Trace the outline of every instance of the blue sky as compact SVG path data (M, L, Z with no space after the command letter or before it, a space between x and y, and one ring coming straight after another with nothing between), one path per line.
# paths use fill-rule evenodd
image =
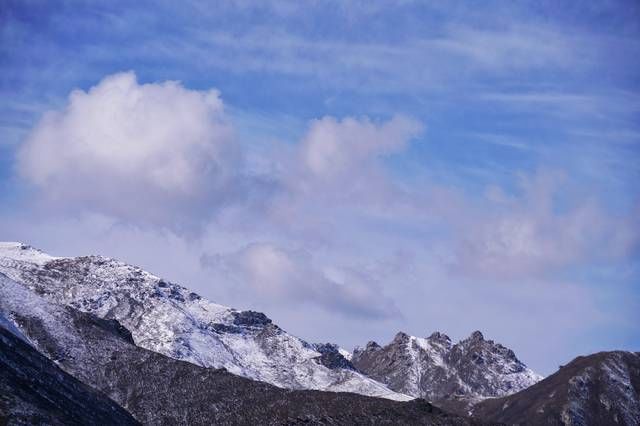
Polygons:
M180 282L223 304L264 310L284 328L310 340L331 340L350 348L373 338L383 344L398 330L425 336L438 329L460 338L477 329L511 347L532 367L545 374L578 354L613 348L638 349L640 300L638 261L640 144L640 6L637 2L489 2L481 6L468 2L288 2L135 2L9 1L0 6L0 231L3 239L25 241L58 255L101 253L135 263Z

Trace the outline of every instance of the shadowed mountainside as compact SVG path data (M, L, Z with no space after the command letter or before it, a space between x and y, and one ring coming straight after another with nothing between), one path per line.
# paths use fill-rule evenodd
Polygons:
M640 424L640 353L618 351L604 352L578 357L552 375L536 384L518 393L506 397L486 400L473 407L473 416L488 421L510 424L545 425L616 425L635 426Z
M74 425L103 424L134 425L139 424L128 412L111 400L63 371L52 362L14 334L0 320L0 424L49 425Z

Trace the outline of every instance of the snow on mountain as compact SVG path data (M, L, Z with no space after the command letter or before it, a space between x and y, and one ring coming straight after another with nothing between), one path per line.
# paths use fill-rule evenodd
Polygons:
M166 281L139 268L116 260L100 256L90 256L71 258L53 257L22 243L0 243L0 272L48 300L70 306L106 319L116 319L130 331L137 345L173 358L190 362L204 367L225 368L232 373L291 389L316 389L343 392L351 392L399 400L410 400L409 396L391 390L386 386L350 368L328 367L321 362L323 355L307 342L285 332L262 313L238 310L213 303L179 285Z
M14 323L8 319L0 312L0 328L4 329L10 333L17 338L21 340L26 343L29 343L28 339L27 339L17 327L15 327Z
M640 425L640 352L612 351L580 356L563 366L555 373L521 392L506 397L482 401L473 407L473 416L484 421L505 424L522 424L525 418L527 424L553 425Z
M292 391L232 374L222 369L207 368L171 358L135 345L130 333L114 319L108 320L50 301L0 273L0 314L22 331L32 344L24 344L0 325L0 423L19 424L73 425L77 424L124 425L134 423L127 411L142 425L213 425L259 424L269 425L300 424L384 424L446 426L478 424L464 417L454 416L422 400L395 401L348 393L324 392L304 390Z
M392 342L383 347L374 342L369 342L364 349L356 348L350 360L356 368L371 377L388 385L391 389L416 397L420 397L443 404L451 409L456 408L444 402L460 401L463 408L485 398L505 396L520 391L543 379L520 361L511 350L491 340L485 340L481 333L476 331L468 338L461 341L454 345L448 336L437 331L427 338L411 336L401 332L396 335Z

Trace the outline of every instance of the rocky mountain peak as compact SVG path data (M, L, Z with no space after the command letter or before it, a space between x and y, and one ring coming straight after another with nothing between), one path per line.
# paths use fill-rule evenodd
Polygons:
M511 350L490 340L486 340L480 331L475 331L470 337L453 345L449 337L439 332L432 333L428 338L414 337L400 331L389 344L383 347L375 345L353 353L352 362L357 369L374 378L387 384L391 389L417 397L422 397L432 401L444 401L453 398L457 400L475 401L485 398L507 395L524 389L542 378L536 374L519 361Z
M438 331L434 331L427 339L429 341L446 347L450 347L452 343L450 337L447 335Z
M373 341L369 341L366 345L365 350L369 351L370 350L376 350L381 349L381 347L377 342Z
M410 338L411 337L407 334L401 331L400 331L394 336L393 343L405 344Z
M87 424L150 425L271 424L386 424L467 425L470 421L444 412L422 400L403 403L358 395L353 392L292 391L234 375L222 369L206 368L146 350L127 340L125 331L118 324L55 302L34 292L0 273L0 415L0 424L45 424L54 426ZM305 374L313 374L314 366L340 383L359 373L344 369L337 374L309 358L309 363L303 366ZM11 323L25 340L13 333L6 325ZM12 313L18 313L20 320L10 319Z
M483 333L477 330L473 332L468 339L468 340L475 341L484 341L484 338Z

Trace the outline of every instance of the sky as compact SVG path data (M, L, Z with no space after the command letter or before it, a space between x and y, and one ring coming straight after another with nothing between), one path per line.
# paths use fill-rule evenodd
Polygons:
M640 5L635 1L489 1L481 5L464 1L181 1L4 1L0 5L0 240L21 241L60 256L100 254L124 260L190 288L217 303L264 312L286 330L309 341L333 341L349 349L374 340L384 345L399 331L425 337L438 330L460 340L475 330L511 348L532 369L547 375L577 355L613 349L640 350Z

